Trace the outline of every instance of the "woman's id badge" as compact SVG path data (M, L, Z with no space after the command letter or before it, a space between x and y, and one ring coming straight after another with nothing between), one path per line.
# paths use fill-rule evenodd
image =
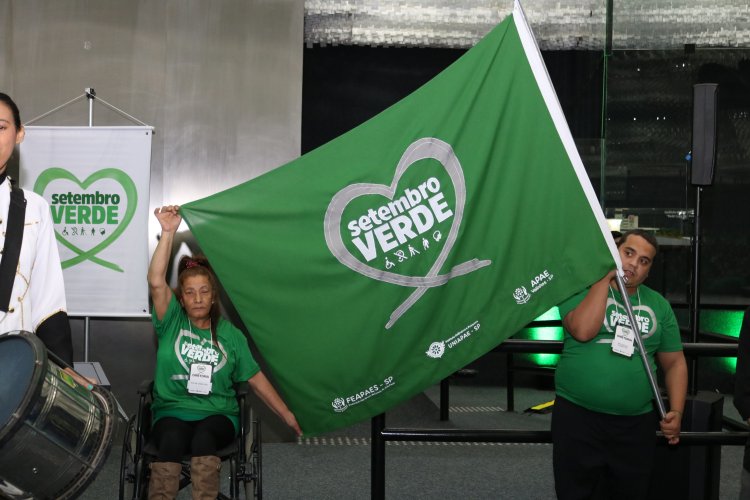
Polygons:
M210 393L212 385L212 376L213 366L206 363L195 363L190 366L190 373L187 385L187 389L190 394L208 395Z
M612 351L619 354L629 357L631 357L634 352L634 344L635 338L634 331L629 327L622 325L617 325L614 338L612 344Z

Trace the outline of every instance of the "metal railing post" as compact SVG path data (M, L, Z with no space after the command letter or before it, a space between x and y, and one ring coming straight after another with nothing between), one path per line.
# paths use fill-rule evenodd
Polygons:
M371 499L375 500L383 500L385 497L385 440L382 433L385 428L385 414L383 413L376 416L371 419Z

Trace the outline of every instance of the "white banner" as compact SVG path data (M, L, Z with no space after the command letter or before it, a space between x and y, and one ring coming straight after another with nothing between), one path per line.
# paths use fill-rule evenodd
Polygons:
M20 184L23 189L36 191L49 202L64 274L68 312L72 316L103 317L123 317L148 316L148 291L146 279L148 260L148 224L151 146L153 131L152 127L51 127L31 126L26 128L26 136L20 151Z

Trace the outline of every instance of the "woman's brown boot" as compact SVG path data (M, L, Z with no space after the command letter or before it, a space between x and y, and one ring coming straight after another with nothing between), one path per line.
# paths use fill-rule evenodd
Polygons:
M168 462L152 462L149 467L151 472L149 481L148 500L175 500L179 489L180 472L182 467L180 463Z
M221 459L216 456L200 456L191 458L191 470L192 496L193 500L214 500L218 497L220 478L219 474L221 463Z

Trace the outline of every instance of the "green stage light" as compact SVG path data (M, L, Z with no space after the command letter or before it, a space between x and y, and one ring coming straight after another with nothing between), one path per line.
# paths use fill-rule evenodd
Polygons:
M535 327L522 330L523 338L533 340L563 340L563 331L562 327ZM538 366L547 367L555 367L560 357L558 354L540 353L534 354L526 354L523 358Z
M700 317L700 331L722 334L738 339L744 315L744 311L712 310L702 310ZM720 369L732 374L736 373L736 357L722 357L714 359Z
M702 331L722 334L738 338L744 314L744 311L710 310L702 310L700 317L700 330Z
M703 310L700 317L701 331L721 334L737 338L741 328L744 312L740 310ZM525 328L515 335L514 338L535 340L563 340L563 330L561 326L551 326L549 327L541 327ZM538 366L547 367L555 367L559 359L559 355L555 354L538 353L521 355L519 357ZM736 373L736 357L724 357L715 359L717 365L730 373ZM561 320L558 308L555 306L536 318L535 321L557 321Z
M518 332L513 338L535 340L563 340L563 331L562 327L554 326L549 327L537 327L525 328ZM519 359L527 361L537 366L546 367L555 367L559 359L559 354L538 353L534 354L524 354L518 355ZM535 319L535 321L560 321L560 314L556 305Z
M544 321L561 320L560 315L557 306L554 306L546 312L541 315L534 320L536 321Z

